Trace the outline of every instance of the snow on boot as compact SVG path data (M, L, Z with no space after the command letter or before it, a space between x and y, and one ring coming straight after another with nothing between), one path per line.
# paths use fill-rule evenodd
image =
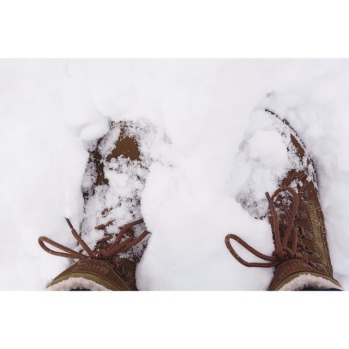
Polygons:
M284 142L287 146L289 165L287 173L279 181L279 187L271 197L266 193L268 205L268 215L273 237L275 250L270 257L258 251L234 234L227 235L225 239L226 246L232 255L242 264L249 267L275 267L275 273L268 289L273 290L331 289L341 289L341 285L334 278L327 241L325 223L320 203L315 169L312 161L303 143L295 131L286 120L280 118L273 112L265 109L265 117L272 119L273 127L282 137ZM235 241L241 245L247 250L266 262L248 262L239 256L232 245L231 240Z
M135 274L137 264L141 259L148 240L149 235L142 218L140 208L141 196L150 165L154 159L151 154L154 146L154 139L159 139L157 132L152 125L143 120L140 121L110 122L110 130L105 136L89 144L89 158L83 179L82 186L84 201L84 213L80 228L80 234L75 230L69 219L66 219L73 235L79 244L74 250L43 236L39 238L39 244L46 252L55 255L73 259L73 264L52 280L47 286L47 290L122 290L126 291L137 290ZM54 250L46 245L54 246Z

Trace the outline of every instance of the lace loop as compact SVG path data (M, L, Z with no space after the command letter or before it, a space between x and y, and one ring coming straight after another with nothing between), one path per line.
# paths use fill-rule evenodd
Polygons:
M265 194L269 204L269 219L274 240L275 250L271 256L263 254L255 249L244 241L244 240L233 234L226 235L225 243L230 253L242 264L249 267L272 267L276 265L281 261L289 259L298 258L297 251L299 248L299 243L297 235L297 230L295 226L295 220L299 206L299 198L297 193L290 187L281 187L274 193L272 197L267 193ZM231 244L231 240L234 240L251 253L257 257L266 261L266 263L258 262L248 262L239 256ZM281 221L282 226L279 225Z
M265 255L258 251L248 244L243 240L234 234L230 234L225 237L225 242L228 249L233 256L242 264L248 267L271 267L276 265L275 257L273 256L269 256ZM252 262L248 262L246 261L238 255L232 246L230 239L234 240L244 247L247 250L259 258L269 262L269 263Z
M68 258L85 259L89 257L79 252L73 250L65 246L54 241L47 237L43 236L40 236L38 240L41 247L47 252L53 255L60 256ZM53 246L63 251L65 252L59 252L48 247L46 244L52 245Z

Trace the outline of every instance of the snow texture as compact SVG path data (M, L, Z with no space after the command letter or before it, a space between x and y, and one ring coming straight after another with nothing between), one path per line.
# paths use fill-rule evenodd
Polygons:
M153 162L167 161L160 156L156 157L156 149L160 148L166 140L165 134L160 135L151 123L141 119L136 122L129 121L125 130L125 134L121 136L121 126L117 124L103 137L100 143L93 141L86 144L88 151L92 152L97 148L98 152L102 157L101 161L103 165L103 175L109 184L97 184L97 171L95 161L89 162L85 171L82 182L82 191L87 197L84 207L83 218L80 231L84 240L89 246L93 250L100 239L106 234L110 234L113 238L109 242L115 241L116 234L124 226L142 218L140 201L150 166ZM140 154L139 159L134 160L121 156L108 160L120 137L133 137L139 145ZM118 256L125 258L140 257L147 241L145 240L127 252ZM143 223L133 226L134 236L139 236L146 228ZM102 225L107 227L104 229L95 228ZM78 245L75 250L82 249Z
M141 197L140 211L151 234L147 248L137 269L137 285L140 290L266 290L272 277L272 269L247 268L239 264L229 253L224 243L224 236L233 232L267 255L273 251L271 231L267 221L254 218L265 213L265 191L272 193L294 159L286 150L284 140L278 132L278 125L266 120L263 109L267 108L287 119L304 142L315 164L322 206L325 216L334 275L346 290L349 286L349 236L348 232L349 162L349 121L349 60L237 60L200 60L0 60L0 156L2 164L0 187L1 236L0 253L1 290L43 290L48 282L68 266L69 260L44 253L36 239L43 234L74 249L76 243L63 217L69 217L76 228L84 218L82 187L88 188L93 178L93 169L85 173L89 147L108 131L108 122L127 120L150 123L153 127L153 146L149 143L148 156L160 160L152 162L144 175L147 179L143 184L123 174L124 163L114 164L119 170L108 172L108 178L122 195L132 195L131 190L138 190ZM100 216L94 216L92 206L86 210L89 220L85 229L91 233ZM255 258L236 246L237 253L249 260ZM128 207L115 212L121 224ZM107 154L110 145L107 141L103 146ZM112 204L110 196L105 199Z
M265 195L266 192L273 193L290 170L304 171L310 175L306 180L313 181L316 187L316 182L315 169L309 159L308 149L304 147L305 153L301 159L297 154L296 148L291 142L291 136L295 137L300 145L303 143L296 132L278 117L263 109L257 109L251 115L251 119L250 126L245 135L244 140L235 159L234 168L239 168L239 171L234 171L232 177L232 189L235 193L235 198L241 203L242 207L250 213L254 218L259 219L266 216L268 208L268 204ZM302 186L301 182L292 181L289 185L297 192L298 185Z

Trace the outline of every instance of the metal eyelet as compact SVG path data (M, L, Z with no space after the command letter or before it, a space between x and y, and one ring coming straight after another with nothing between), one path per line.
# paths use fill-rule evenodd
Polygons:
M308 240L313 240L314 237L312 233L304 229L303 227L299 226L297 228L297 235Z
M312 254L313 254L313 251L311 250L306 246L303 247L303 248L307 253Z
M314 236L311 232L305 230L304 233L304 237L309 240L313 240Z
M323 270L325 269L323 265L321 263L317 263L310 261L310 265L314 267L319 270Z
M306 219L308 218L308 214L306 212L302 211L298 211L296 215L296 218L302 220L302 219Z
M304 251L309 254L316 258L320 258L320 256L317 252L310 250L307 246L303 246L303 251Z
M320 256L317 252L313 252L312 255L312 256L316 258L320 258Z
M298 226L297 229L297 235L303 238L305 237L304 230L304 228L300 226Z

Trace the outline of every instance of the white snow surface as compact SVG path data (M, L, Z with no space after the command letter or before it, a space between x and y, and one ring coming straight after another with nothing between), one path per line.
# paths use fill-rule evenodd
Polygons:
M162 59L54 60L32 60L0 60L0 157L2 165L0 175L0 213L1 229L0 258L0 290L43 290L48 282L69 265L68 259L49 255L40 248L37 239L41 234L73 248L76 244L63 217L68 217L77 228L83 217L82 181L88 156L87 144L108 132L108 120L148 120L161 132L166 134L170 142L158 147L155 155L168 160L151 164L142 196L141 211L148 229L152 234L137 271L137 285L140 290L266 290L273 274L272 269L247 268L239 264L229 253L224 243L224 236L233 232L265 254L272 253L273 247L270 226L266 220L255 219L241 202L248 192L263 203L265 190L271 193L277 188L277 180L285 174L292 160L279 133L263 121L263 109L267 108L287 119L303 140L316 166L321 202L326 221L329 245L335 277L345 289L349 286L349 156L349 60L313 59L188 59L166 60ZM127 180L120 175L109 178L123 188ZM243 257L250 260L254 257L236 248Z

